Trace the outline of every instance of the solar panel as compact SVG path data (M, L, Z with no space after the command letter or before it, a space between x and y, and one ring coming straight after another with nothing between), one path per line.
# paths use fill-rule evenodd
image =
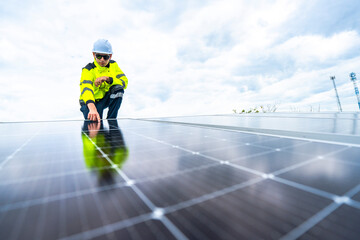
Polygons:
M269 114L265 117L260 115L252 126L251 120L230 116L203 116L144 120L132 119L104 120L101 124L78 121L65 121L0 124L1 139L0 152L0 239L318 239L360 239L360 145L349 140L358 139L359 125L350 127L343 126L344 131L332 133L346 137L331 139L331 133L325 129L334 129L325 122L321 128L328 138L309 138L289 133L300 132L305 128L297 129L277 123L279 134L270 134L266 129L276 130L275 119L284 119L286 115ZM319 122L319 118L311 116L311 120L302 116L304 122ZM301 121L299 115L292 115L293 120L285 119L286 124L292 121ZM339 119L349 120L347 116L340 115ZM274 118L270 123L266 123L268 118Z
M324 140L338 142L342 142L350 144L360 144L358 136L360 135L360 114L356 112L352 113L309 113L305 114L295 113L272 113L242 114L199 116L173 117L169 118L151 119L164 122L175 122L183 124L189 124L203 126L218 127L222 129L232 129L242 131L297 137L302 137L319 140Z

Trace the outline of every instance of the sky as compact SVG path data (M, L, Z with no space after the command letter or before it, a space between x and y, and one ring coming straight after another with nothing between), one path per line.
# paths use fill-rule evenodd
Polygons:
M118 117L158 117L215 114L232 114L234 109L239 111L262 106L266 108L275 106L280 112L338 111L334 89L329 77L334 75L343 111L359 111L353 85L348 74L354 71L360 79L360 4L358 0L296 0L198 0L112 0L108 1L42 0L14 0L0 2L0 121L56 120L61 119L82 119L79 103L81 69L94 60L91 52L93 44L99 38L108 39L113 46L113 58L126 75L129 81Z

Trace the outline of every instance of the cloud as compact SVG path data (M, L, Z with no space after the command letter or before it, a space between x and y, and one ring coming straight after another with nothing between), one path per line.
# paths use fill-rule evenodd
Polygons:
M0 67L1 79L0 98L3 103L0 109L0 121L62 119L82 119L78 103L81 68L92 60L91 51L93 42L99 38L108 38L113 46L114 58L130 80L120 112L120 117L163 116L220 113L231 113L233 108L245 108L280 102L280 110L287 111L292 106L299 107L320 104L323 110L337 110L329 77L336 74L340 97L344 99L344 110L352 111L357 110L356 102L352 102L353 90L347 74L360 68L358 53L360 49L359 29L353 13L360 10L356 1L347 1L343 4L320 1L315 2L278 0L270 1L237 1L233 0L219 1L120 1L113 0L100 3L96 1L44 1L38 0L17 11L20 1L0 3Z
M289 58L295 62L298 67L313 65L320 65L327 62L333 63L331 61L342 59L349 56L352 57L354 50L360 50L359 42L360 38L359 34L355 31L346 31L337 33L329 37L325 37L321 35L298 36L290 38L284 43L279 45L273 49L274 55L285 60Z

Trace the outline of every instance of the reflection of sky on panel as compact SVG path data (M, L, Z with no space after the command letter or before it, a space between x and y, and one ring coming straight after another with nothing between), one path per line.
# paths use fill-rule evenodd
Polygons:
M342 162L322 160L307 165L281 175L280 177L297 182L341 196L345 194L353 188L357 186L360 181L360 177L359 173L360 169L360 165L346 164Z
M268 114L253 114L231 115L203 116L191 117L181 117L161 118L158 120L191 123L202 124L206 125L207 124L225 126L250 128L267 129L303 132L312 132L331 133L353 135L360 135L360 117L357 113L349 114L351 113L337 114L294 114L270 113Z

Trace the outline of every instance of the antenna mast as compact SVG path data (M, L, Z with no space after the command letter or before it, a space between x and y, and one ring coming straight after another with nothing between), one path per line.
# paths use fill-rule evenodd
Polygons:
M333 84L337 99L338 107L340 112L342 112L342 109L339 97L336 86L335 81L335 76L330 76L331 81L332 79Z
M353 71L351 74L350 72L350 79L353 83L355 91L355 92L357 99L359 108L360 110L360 101L359 92L356 79L356 75Z

